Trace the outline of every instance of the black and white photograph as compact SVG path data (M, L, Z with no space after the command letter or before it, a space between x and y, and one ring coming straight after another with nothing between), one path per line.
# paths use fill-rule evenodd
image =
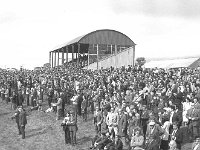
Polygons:
M0 7L0 150L200 150L200 25L200 0L56 0L1 0Z

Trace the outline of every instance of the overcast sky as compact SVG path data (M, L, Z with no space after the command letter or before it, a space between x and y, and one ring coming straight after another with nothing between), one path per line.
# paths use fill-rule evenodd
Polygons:
M95 30L104 29L112 29L120 31L130 37L136 44L136 57L142 56L147 57L176 57L200 55L200 0L112 0L7 0L5 1L1 0L0 11L0 67L15 67L19 68L21 65L31 69L37 66L41 66L49 61L49 52L59 45L77 37Z

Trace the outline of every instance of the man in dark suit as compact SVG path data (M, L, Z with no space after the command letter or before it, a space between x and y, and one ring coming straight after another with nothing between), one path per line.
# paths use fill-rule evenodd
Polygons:
M17 127L18 125L19 134L22 134L22 139L25 139L25 125L27 124L27 120L26 116L27 116L26 112L23 110L22 106L19 106L18 109L12 118L15 118L16 119Z
M141 120L140 118L141 122L141 126L143 130L144 138L146 136L147 124L147 123L149 119L149 111L147 109L146 105L144 105L143 108L141 115Z
M19 110L20 111L19 116L19 124L22 135L22 139L25 139L25 126L27 123L27 117L26 119L27 114L26 113L22 107L20 107Z
M175 122L177 122L179 127L182 125L182 119L183 121L182 113L179 109L179 107L175 106L175 108L172 118L172 123Z
M71 110L70 113L70 122L68 126L69 128L70 136L70 140L73 147L76 143L76 133L78 129L77 124L77 113L73 110Z
M177 140L179 140L181 144L181 149L189 149L188 145L189 146L188 142L189 144L191 141L191 133L188 127L186 122L183 122L183 124L179 129L179 133L178 131L179 135L179 136Z
M22 106L23 101L24 103L24 98L22 94L22 91L20 89L18 92L18 106Z
M128 123L126 114L120 109L118 111L119 116L118 127L118 134L122 139L123 144L125 147L126 144L127 130Z
M102 111L100 111L98 106L97 106L95 111L94 114L94 121L95 129L96 133L102 132L101 131L101 125L103 121L103 118Z
M192 134L192 137L194 141L195 137L199 136L199 132L200 122L199 124L200 118L200 113L199 109L195 108L194 103L189 110L187 112L186 116L189 120L189 129Z

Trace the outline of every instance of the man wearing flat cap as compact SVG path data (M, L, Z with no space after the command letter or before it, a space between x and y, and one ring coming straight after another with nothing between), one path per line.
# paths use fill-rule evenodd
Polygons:
M150 121L147 128L146 137L146 150L159 150L159 146L161 141L160 135L161 136L164 132L158 124L156 124L154 120L150 120Z

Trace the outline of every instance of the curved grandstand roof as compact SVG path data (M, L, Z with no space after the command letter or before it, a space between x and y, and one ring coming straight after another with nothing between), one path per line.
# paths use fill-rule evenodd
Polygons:
M118 31L107 29L103 29L101 30L97 30L89 33L82 36L80 36L62 45L55 49L54 50L54 51L58 51L62 48L75 44L79 43L82 44L96 44L117 45L125 45L132 46L136 44L129 38L129 37L122 33Z

